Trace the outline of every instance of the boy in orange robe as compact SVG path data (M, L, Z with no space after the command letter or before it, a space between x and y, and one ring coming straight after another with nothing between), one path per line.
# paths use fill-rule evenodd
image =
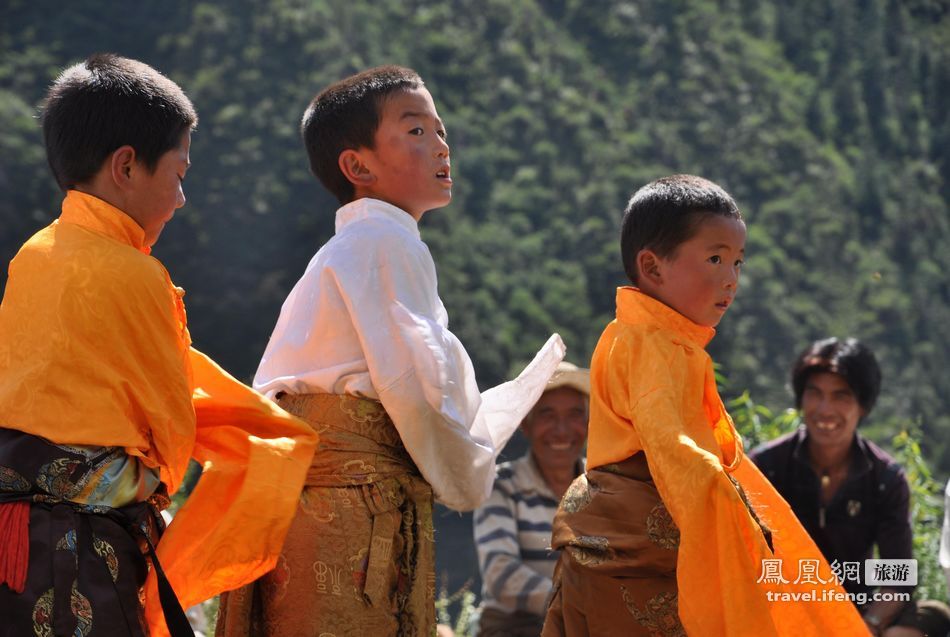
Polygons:
M745 224L733 199L718 186L698 177L679 175L655 181L638 191L629 202L623 221L621 248L626 273L636 286L617 289L617 318L607 326L593 354L587 473L574 482L562 500L553 528L553 547L562 551L543 635L688 635L693 636L862 635L868 632L816 548L781 497L745 457L740 440L718 394L711 360L704 349L737 292L746 236Z
M190 136L198 117L181 88L146 64L112 55L97 55L65 70L51 87L43 108L43 125L49 165L65 195L61 217L27 241L12 262L0 313L0 613L8 635L178 635L191 633L175 595L186 607L250 580L273 568L318 438L309 427L236 380L190 346L181 289L174 286L161 262L148 255L165 224L185 202L181 184L189 165ZM165 533L160 511L180 484L191 457L204 464L204 473L192 495ZM144 552L152 555L149 579Z

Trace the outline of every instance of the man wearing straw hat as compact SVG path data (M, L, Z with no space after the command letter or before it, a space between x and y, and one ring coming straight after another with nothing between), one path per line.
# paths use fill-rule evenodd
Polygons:
M474 532L483 586L483 598L479 632L480 637L508 636L515 637L540 635L557 557L551 549L551 524L560 499L570 484L584 469L584 453L586 445L590 383L589 370L562 361L550 380L544 392L522 423L521 428L529 444L529 452L521 458L499 465L493 491L488 501L474 514Z

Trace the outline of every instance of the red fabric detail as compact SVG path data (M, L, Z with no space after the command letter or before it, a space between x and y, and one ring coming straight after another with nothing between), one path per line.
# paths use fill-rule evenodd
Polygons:
M30 503L25 501L7 503L0 503L0 584L7 584L15 593L22 593L25 587L29 554L29 525Z

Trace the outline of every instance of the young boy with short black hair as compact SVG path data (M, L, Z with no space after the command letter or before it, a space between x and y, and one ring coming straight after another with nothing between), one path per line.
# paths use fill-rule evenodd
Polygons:
M277 569L260 580L257 592L231 593L222 603L218 634L284 636L313 635L432 635L435 631L432 496L450 507L464 511L478 506L491 492L497 455L537 399L565 351L555 334L519 378L480 395L468 353L448 328L447 314L438 293L434 263L417 224L425 212L449 204L452 192L450 156L445 127L419 75L408 68L390 66L371 69L330 86L315 97L303 117L302 132L314 174L339 200L335 235L320 249L286 300L253 384L318 430L322 439Z
M176 84L142 62L104 53L66 69L51 86L43 108L43 130L50 167L65 196L60 217L26 242L13 260L0 310L0 613L3 635L135 635L192 634L173 593L188 606L246 582L271 569L297 500L277 488L302 484L317 439L311 429L237 381L191 347L181 289L174 286L161 262L149 255L165 224L185 202L181 183L189 166L190 136L198 118L190 101ZM208 462L198 486L165 533L160 512L181 483L191 457ZM154 569L144 590L147 570L144 550L150 554Z
M848 602L830 601L808 605L771 597L771 593L840 592L828 579L829 569L782 499L743 454L742 444L718 394L712 362L704 348L736 295L747 230L734 200L718 186L694 175L677 175L652 182L633 195L625 211L620 239L624 268L635 286L617 289L617 318L607 326L593 354L587 473L576 479L563 498L554 522L552 547L562 550L555 578L555 590L544 627L543 636L614 635L863 635L863 624ZM795 580L795 569L805 557L815 566L814 581ZM774 587L766 576L777 565Z

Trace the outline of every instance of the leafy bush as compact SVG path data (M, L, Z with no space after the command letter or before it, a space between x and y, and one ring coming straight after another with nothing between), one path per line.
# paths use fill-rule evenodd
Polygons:
M947 585L945 576L938 559L943 516L943 485L935 480L921 452L918 440L920 429L916 426L911 426L901 431L892 441L895 452L894 456L906 471L912 495L911 513L914 532L914 554L918 562L918 579L917 598L922 599L947 600Z

